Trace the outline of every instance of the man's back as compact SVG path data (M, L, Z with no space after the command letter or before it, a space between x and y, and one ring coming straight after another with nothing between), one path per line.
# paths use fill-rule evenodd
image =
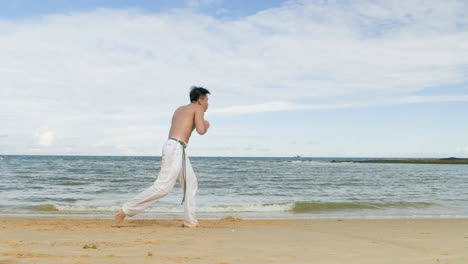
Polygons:
M192 131L196 128L198 133L202 135L206 132L209 126L208 121L204 120L204 113L208 106L208 100L206 96L206 104L192 103L179 107L174 113L172 119L171 128L169 133L169 137L174 137L182 140L188 144Z

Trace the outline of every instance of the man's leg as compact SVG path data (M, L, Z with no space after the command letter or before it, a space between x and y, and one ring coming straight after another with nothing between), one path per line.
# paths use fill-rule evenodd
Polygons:
M158 177L152 186L149 187L137 195L132 199L123 205L121 211L115 217L118 222L122 221L125 216L133 216L144 211L144 209L148 207L153 203L165 196L171 191L174 186L182 167L182 146L177 142L173 141L165 144L163 149L161 165L161 170ZM119 215L123 214L123 218L119 219Z
M184 226L189 227L195 227L199 224L195 214L196 210L196 204L195 197L198 187L198 182L190 161L187 155L186 160L186 185L187 183L186 194L184 204ZM179 180L182 186L182 191L184 188L183 174L181 170L179 176Z

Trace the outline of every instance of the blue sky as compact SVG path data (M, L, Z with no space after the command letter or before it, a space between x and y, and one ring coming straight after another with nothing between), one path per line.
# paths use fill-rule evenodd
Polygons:
M468 18L464 15L468 10L468 4L461 1L233 1L212 0L194 1L18 1L5 0L0 11L0 120L4 125L0 127L0 154L129 155L159 155L168 131L172 111L182 104L187 104L190 85L202 85L210 89L210 108L206 116L213 126L205 136L192 135L189 152L194 156L284 156L339 157L468 157L468 84Z
M99 8L128 9L135 8L149 13L162 12L177 8L193 8L200 12L224 19L231 19L254 14L265 9L281 6L284 1L274 0L248 1L249 0L227 1L210 0L204 1L161 0L83 0L79 1L51 0L38 1L32 0L2 0L2 9L0 9L0 17L8 19L26 19L37 16L57 13L80 12L87 12Z

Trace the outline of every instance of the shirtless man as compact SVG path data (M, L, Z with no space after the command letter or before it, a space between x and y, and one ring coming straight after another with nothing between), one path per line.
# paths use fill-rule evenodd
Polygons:
M208 108L208 95L210 92L205 88L193 86L190 92L190 97L191 103L180 107L174 112L171 127L168 138L163 147L161 162L161 170L158 177L152 186L144 190L122 206L120 210L114 217L117 223L122 223L126 216L133 216L144 211L150 205L165 196L171 191L175 184L178 178L184 191L184 197L182 201L184 204L184 227L200 227L195 215L195 196L198 186L198 182L188 157L185 152L185 148L194 129L201 135L205 134L210 126L210 123L204 119L204 113Z

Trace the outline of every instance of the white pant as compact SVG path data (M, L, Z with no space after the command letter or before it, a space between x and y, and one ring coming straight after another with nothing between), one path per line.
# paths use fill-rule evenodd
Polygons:
M159 175L152 186L146 189L127 202L123 204L122 209L127 216L133 216L142 212L153 203L165 196L172 190L178 178L184 190L184 184L182 166L183 146L179 142L168 139L164 144L162 152L161 169ZM195 201L195 197L198 186L197 179L187 154L186 157L186 193L184 205L184 225L189 226L194 226L198 224L195 213L196 204Z

